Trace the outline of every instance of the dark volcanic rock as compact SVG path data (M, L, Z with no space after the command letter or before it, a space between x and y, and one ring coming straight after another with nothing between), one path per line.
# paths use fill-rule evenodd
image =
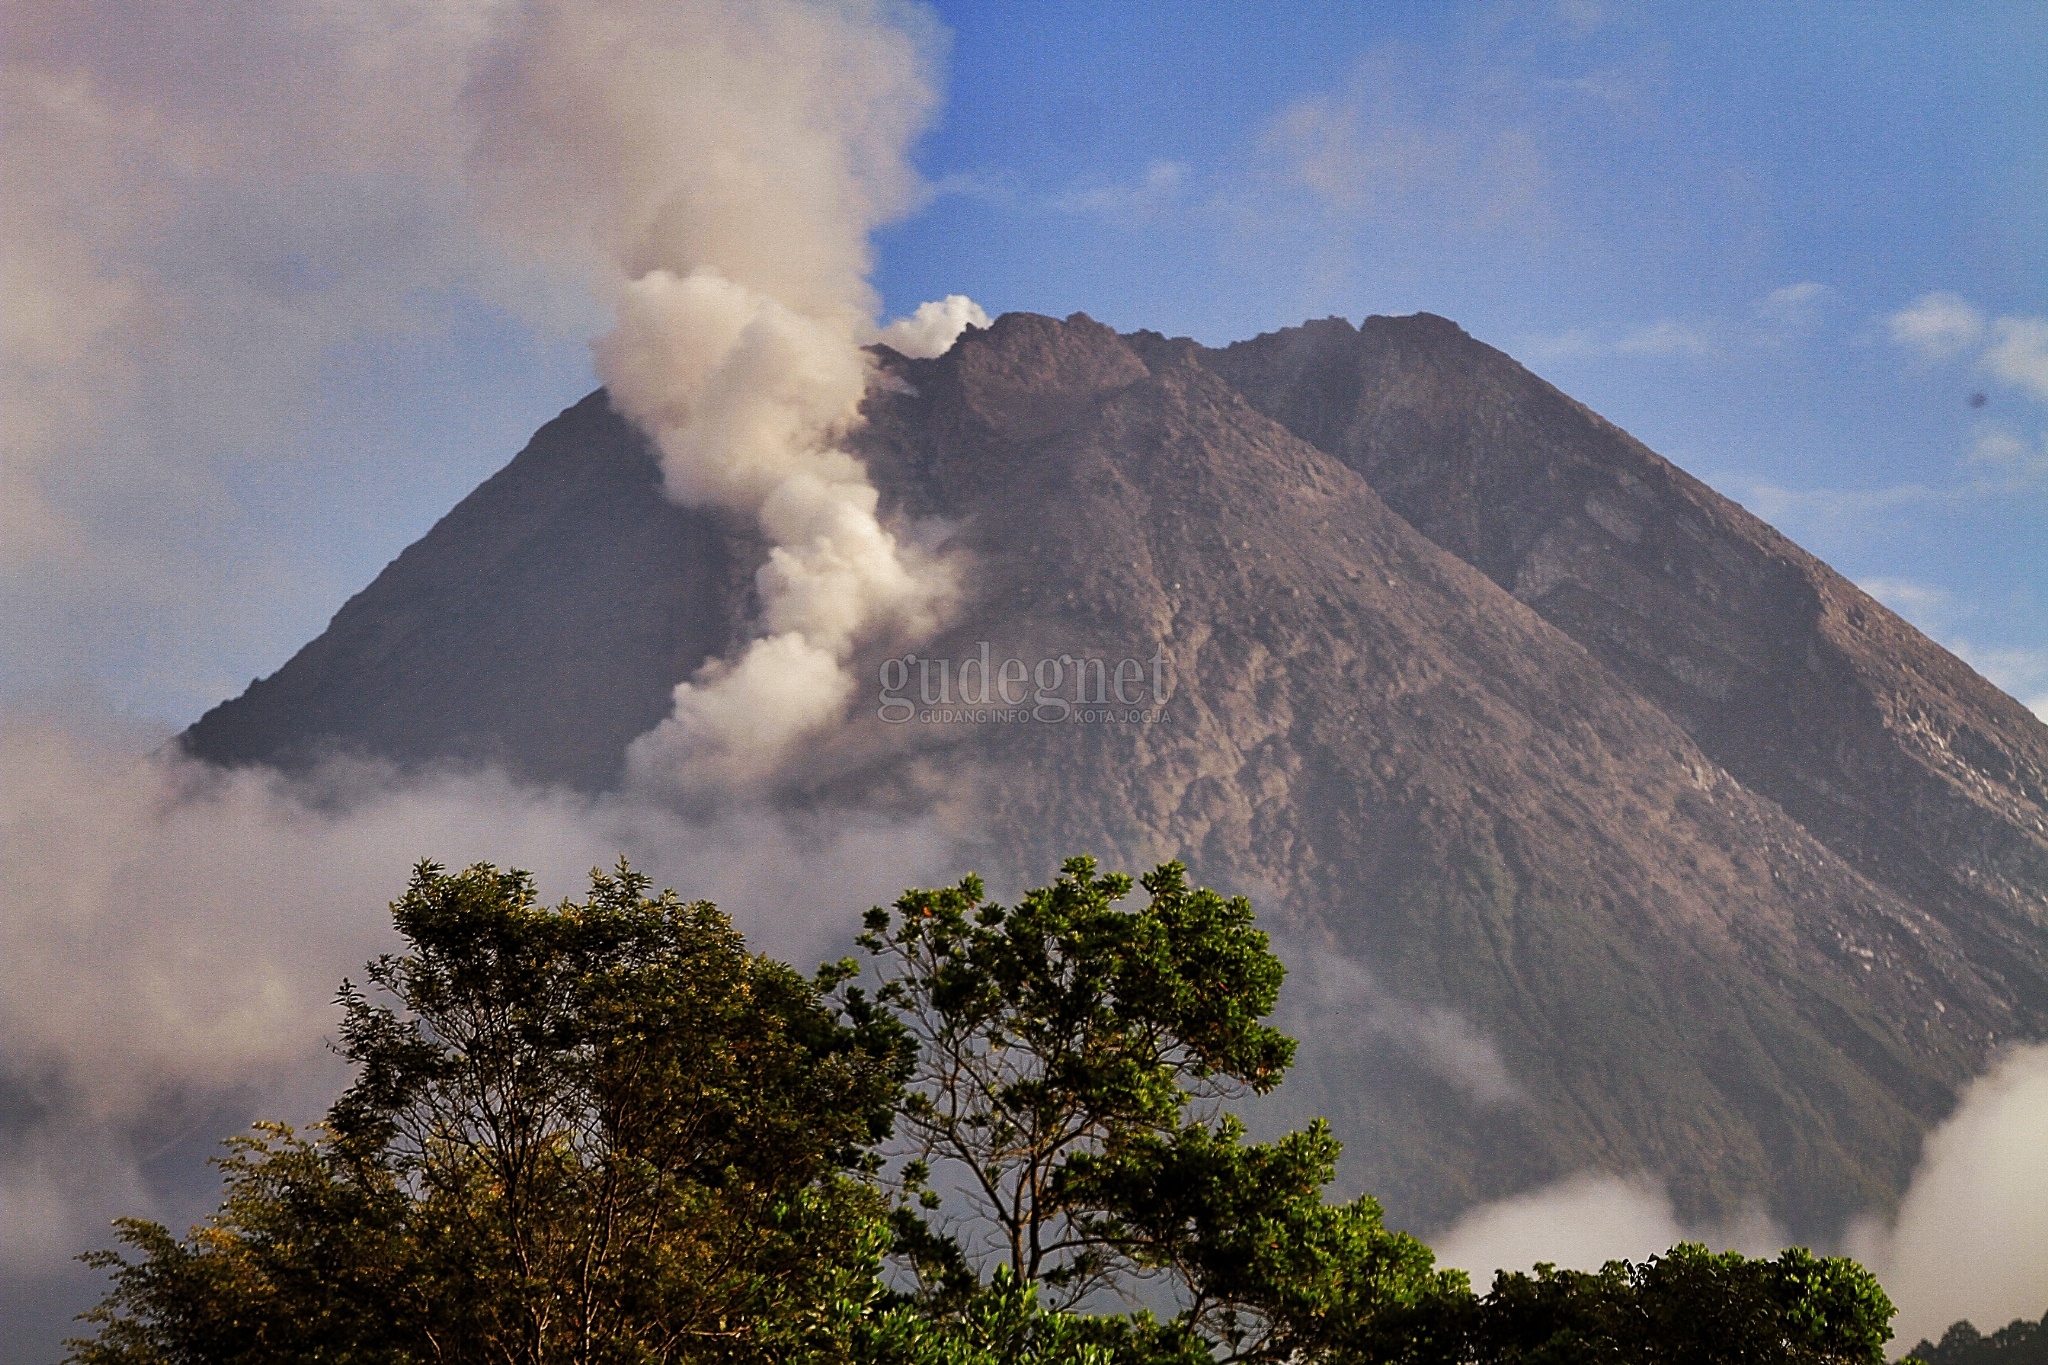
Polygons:
M969 568L967 598L946 632L912 647L925 660L1138 660L1162 671L1165 714L1151 723L886 723L869 692L840 729L808 749L788 800L941 809L989 872L1013 887L1076 849L1128 866L1181 855L1204 880L1253 893L1300 965L1287 1005L1305 1040L1302 1086L1348 1139L1347 1173L1413 1226L1579 1168L1656 1172L1691 1215L1725 1215L1759 1202L1807 1233L1896 1195L1928 1130L1999 1037L2044 1031L2037 810L2042 726L1796 549L1527 373L1435 318L1320 324L1222 352L1071 320L1008 315L934 362L887 357L859 444L892 505L949 520ZM338 740L402 759L501 752L534 776L594 785L614 775L626 740L664 714L670 686L737 639L756 555L742 531L661 504L645 445L592 397L404 556L277 677L194 727L195 751L238 761L307 754ZM1848 807L1969 832L1970 852L1923 827L1914 858L1880 856L1819 814ZM1796 750L1773 767L1734 740L1736 697ZM509 633L529 642L515 660L470 652ZM881 642L858 662L867 680L904 644ZM1809 781L1843 785L1851 795L1799 805ZM1930 739L1880 745L1890 726ZM538 609L565 628L532 631Z
M548 422L508 466L481 485L340 610L326 630L275 674L208 712L183 735L187 752L223 765L268 763L296 769L330 752L375 755L410 766L438 761L497 762L526 777L596 790L617 784L626 744L667 715L675 683L736 641L761 548L751 525L666 501L652 448L597 392Z

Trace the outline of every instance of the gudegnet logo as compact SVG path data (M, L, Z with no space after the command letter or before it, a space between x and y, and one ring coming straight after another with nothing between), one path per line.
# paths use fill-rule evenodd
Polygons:
M1066 654L1049 655L1030 661L1016 657L993 659L990 643L983 641L975 654L961 660L908 653L882 661L878 669L878 718L887 723L1148 723L1162 718L1172 676L1171 662L1160 647L1148 658Z

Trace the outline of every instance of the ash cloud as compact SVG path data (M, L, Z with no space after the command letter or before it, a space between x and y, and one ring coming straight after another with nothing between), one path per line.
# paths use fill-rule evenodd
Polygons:
M763 607L762 634L735 659L715 661L676 690L673 717L632 746L628 770L642 786L701 797L754 783L771 774L794 742L839 718L854 687L844 666L858 637L890 629L914 639L932 630L954 593L954 567L886 526L865 467L842 447L873 373L876 299L868 281L870 231L915 206L923 190L908 153L937 103L927 39L877 8L791 5L552 4L525 13L493 45L473 96L485 135L474 169L502 230L544 254L580 256L616 312L616 327L594 345L598 369L616 407L656 442L670 497L754 515L772 548L755 581Z
M40 586L0 602L9 696L105 674L121 680L123 704L161 715L192 715L317 629L306 604L337 600L427 524L411 520L463 493L588 375L582 341L636 311L675 306L652 282L702 274L809 323L832 362L816 374L798 361L753 409L775 421L793 394L809 426L785 434L829 451L859 347L876 336L868 231L918 205L926 191L907 153L937 105L938 25L916 5L465 0L232 0L215 5L29 1L8 7L0 50L1 281L8 297L0 397L0 564ZM863 478L826 480L838 517L780 520L811 587L829 580L866 620L942 596L943 571L901 547L862 499ZM621 373L624 404L645 418L710 373L729 400L761 377L737 356L676 354L665 371ZM451 375L477 327L503 332L492 373ZM680 496L708 497L690 441L669 457ZM903 604L900 584L873 581L878 546L921 587ZM447 413L423 462L412 408Z
M183 1222L211 1204L202 1157L250 1117L314 1118L341 1080L324 1044L336 983L390 943L386 909L416 858L525 864L558 897L624 852L662 884L725 904L758 948L798 962L841 949L864 905L959 871L940 825L840 811L772 814L745 793L791 737L832 722L844 697L843 658L863 632L926 630L950 592L951 566L890 524L862 467L840 447L873 369L862 347L878 337L867 234L924 195L907 151L936 106L936 28L920 8L883 4L265 0L210 6L30 3L9 7L0 79L7 309L1 552L19 590L5 602L11 697L96 674L138 678L144 708L188 712L231 689L223 657L275 658L317 623L280 617L279 602L338 596L356 583L305 586L301 533L347 537L347 516L379 519L366 490L433 507L462 490L422 490L417 452L365 450L368 420L433 391L433 376L365 379L354 410L329 392L356 354L426 354L473 304L547 346L603 331L596 358L621 407L655 435L673 495L756 515L774 549L761 571L762 638L684 686L671 726L644 741L636 792L600 798L526 787L493 770L401 775L376 765L333 764L306 778L208 770L154 748L168 737L10 707L0 718L5 915L0 921L0 1191L7 1315L35 1310L47 1348L90 1290L62 1258L106 1240L105 1219L125 1212ZM922 311L895 334L935 347L982 314L963 299ZM514 406L472 444L495 462L538 420ZM292 510L277 527L223 491L254 488ZM501 392L476 396L481 411L537 386L509 355ZM688 788L718 793L717 816L685 817L673 798ZM0 1355L38 1349L25 1329Z

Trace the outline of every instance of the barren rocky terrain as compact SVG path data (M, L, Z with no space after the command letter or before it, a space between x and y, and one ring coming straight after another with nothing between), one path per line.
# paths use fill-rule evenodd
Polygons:
M1331 1115L1348 1146L1345 1182L1380 1194L1397 1223L1434 1227L1466 1206L1581 1169L1655 1173L1697 1219L1761 1208L1808 1236L1897 1196L1926 1134L2000 1040L2048 1036L2048 727L1816 559L1509 359L1435 316L1321 321L1219 350L1090 322L1010 314L929 362L885 354L857 446L896 516L940 533L965 568L965 597L937 638L870 641L857 665L865 687L891 659L943 660L953 693L965 659L1069 660L1052 692L1085 702L1121 675L1152 718L1088 720L1089 706L1001 724L949 716L930 674L904 666L919 716L892 724L869 691L776 792L788 805L935 814L958 833L966 859L1012 890L1073 850L1131 867L1178 855L1206 882L1252 894L1296 967L1283 1008L1304 1042L1298 1102ZM598 790L619 782L626 743L663 718L673 686L747 637L760 544L742 522L666 502L650 447L595 394L567 411L360 594L293 661L187 731L186 748L214 762L303 765L324 752L359 750L402 762L500 761L528 778ZM1092 658L1105 672L1076 695L1072 669Z

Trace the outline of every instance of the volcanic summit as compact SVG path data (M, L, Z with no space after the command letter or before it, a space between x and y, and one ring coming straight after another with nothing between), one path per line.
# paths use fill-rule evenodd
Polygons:
M1201 882L1249 893L1293 960L1284 1021L1303 1037L1301 1086L1347 1142L1346 1176L1412 1227L1579 1170L1654 1173L1695 1219L1764 1209L1806 1237L1897 1199L1926 1135L2001 1042L2048 1037L2048 726L1813 556L1504 355L1434 315L1321 320L1219 349L1072 318L1008 314L929 361L882 350L855 448L897 520L936 530L964 570L962 598L936 637L867 641L855 670L868 689L772 793L790 806L934 813L959 834L967 864L1014 889L1078 850L1131 869L1181 857ZM418 765L497 762L523 778L599 792L622 781L628 744L665 718L674 686L749 638L763 545L744 517L670 503L650 443L596 392L567 410L355 597L281 670L203 716L182 741L200 759L299 768L341 751ZM1028 719L987 724L967 702L1013 659Z

